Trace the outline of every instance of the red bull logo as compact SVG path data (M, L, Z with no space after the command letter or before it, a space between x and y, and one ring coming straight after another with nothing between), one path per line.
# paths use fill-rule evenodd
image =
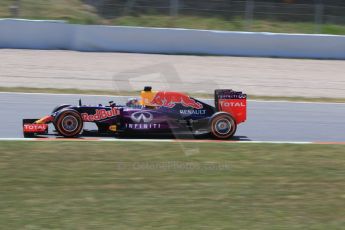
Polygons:
M161 106L165 107L172 108L177 104L181 104L186 107L190 107L196 109L202 109L203 107L201 103L197 102L193 99L186 95L182 93L174 92L157 92L155 96L151 102L152 105L157 106Z
M115 108L113 108L110 110L100 109L99 111L97 108L95 114L91 115L86 113L82 113L81 115L84 122L90 122L97 121L109 118L114 117L120 114L119 110Z

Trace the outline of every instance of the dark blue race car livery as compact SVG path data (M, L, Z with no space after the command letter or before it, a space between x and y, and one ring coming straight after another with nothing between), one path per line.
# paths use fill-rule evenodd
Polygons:
M151 87L146 87L141 93L141 99L133 99L125 105L118 105L112 102L106 106L100 105L96 106L82 105L81 100L77 106L69 105L60 105L53 109L51 114L40 119L23 119L23 129L24 137L33 137L45 135L55 135L70 138L75 138L88 134L118 136L124 136L134 134L173 134L188 133L192 135L210 135L214 138L219 139L228 139L234 136L237 128L237 125L246 121L247 96L241 92L237 92L229 89L221 89L215 90L214 106L179 92L157 91L152 91ZM90 122L96 124L97 130L88 130L84 129L84 124ZM49 133L47 129L51 123L55 127L55 133Z

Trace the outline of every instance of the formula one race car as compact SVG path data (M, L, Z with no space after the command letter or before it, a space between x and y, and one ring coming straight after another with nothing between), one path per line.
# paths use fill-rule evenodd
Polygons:
M163 134L170 133L174 134L188 132L192 135L211 134L211 136L217 139L227 139L232 137L236 133L237 125L246 121L246 94L230 90L215 90L215 107L191 97L183 93L162 91L152 91L151 87L145 87L141 94L141 99L130 99L126 105L117 105L111 101L108 106L99 105L95 106L83 105L79 99L79 106L65 105L58 106L53 110L51 114L40 119L23 119L23 126L24 137L33 137L48 134L48 126L51 122L55 128L55 135L72 138L91 133L99 135L114 135L122 136L128 134ZM96 124L97 130L87 130L83 128L85 122L90 122Z

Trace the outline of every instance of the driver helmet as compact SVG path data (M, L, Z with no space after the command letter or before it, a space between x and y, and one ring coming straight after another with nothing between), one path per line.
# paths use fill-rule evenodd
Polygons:
M128 100L126 104L126 106L131 107L135 107L140 105L140 103L138 99L136 98L132 98L128 99Z

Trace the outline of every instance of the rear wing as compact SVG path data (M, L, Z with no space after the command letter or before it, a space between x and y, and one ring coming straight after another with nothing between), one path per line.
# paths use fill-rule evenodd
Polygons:
M217 111L221 111L226 112L232 115L238 124L243 122L246 120L247 106L247 95L240 92L234 91L230 89L218 89L216 90L215 91L215 107Z

